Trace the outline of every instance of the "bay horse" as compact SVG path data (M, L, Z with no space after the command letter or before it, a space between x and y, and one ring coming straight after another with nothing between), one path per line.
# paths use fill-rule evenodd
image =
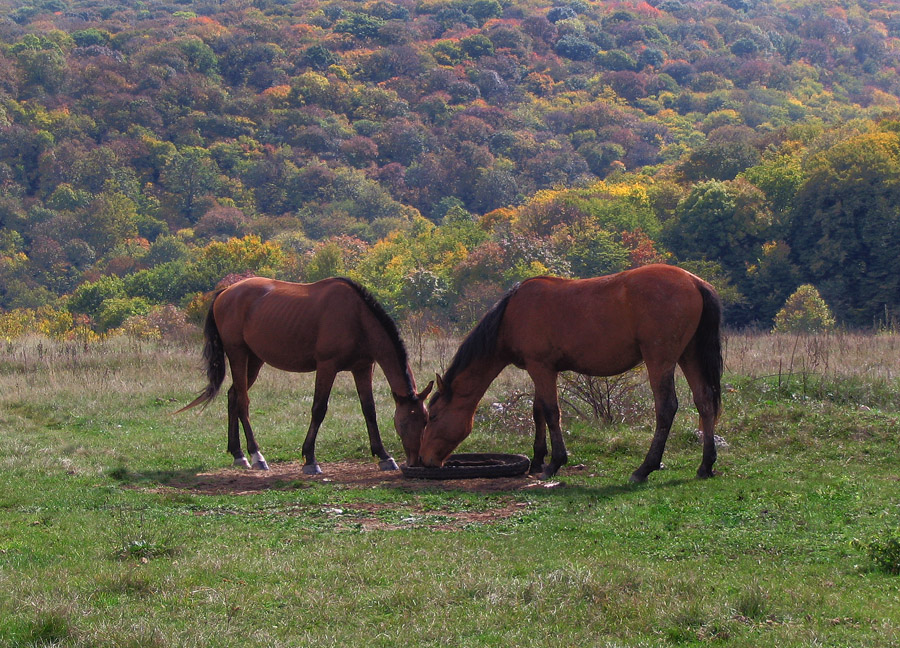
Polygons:
M721 404L721 377L723 369L720 332L722 303L713 287L695 275L674 266L656 264L601 277L578 280L539 276L516 285L489 310L461 344L444 376L437 375L437 389L428 406L429 416L418 453L424 466L438 467L471 432L477 404L493 380L510 363L526 371L534 384L533 416L535 431L531 471L550 478L568 459L561 428L556 376L563 370L593 376L615 376L644 362L655 401L656 427L651 446L642 464L630 475L633 482L645 482L649 473L660 468L666 441L678 406L674 378L676 365L680 366L690 386L699 415L703 439L703 454L697 477L711 477L716 456L714 430ZM546 427L549 431L553 450L549 465L542 464L547 454Z
M395 403L394 423L409 463L418 463L418 447L427 416L424 402L433 384L417 394L405 347L394 321L368 290L350 279L335 277L308 284L294 283L253 276L216 292L205 319L203 356L209 383L196 399L176 413L207 403L217 395L225 376L225 356L230 366L233 384L228 391L228 451L234 456L234 466L251 467L241 448L238 423L242 424L253 468L267 470L268 466L254 437L249 418L249 391L265 362L280 370L295 372L316 372L311 421L302 448L305 463L302 469L305 474L321 473L315 454L316 437L327 410L329 396L337 373L348 370L352 373L368 431L371 453L380 459L379 466L382 470L397 470L397 464L384 447L377 424L372 385L374 364L380 366L391 389Z

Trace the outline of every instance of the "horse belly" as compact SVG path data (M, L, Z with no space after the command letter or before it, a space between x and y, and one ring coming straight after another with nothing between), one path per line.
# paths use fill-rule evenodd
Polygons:
M302 344L298 344L296 340L284 339L279 336L249 336L247 343L253 353L264 362L277 369L294 372L308 372L315 371L316 365L314 354Z
M611 376L620 374L633 368L641 363L642 359L640 351L635 343L616 346L600 346L577 350L573 353L565 355L556 365L557 371L573 371L577 373L594 376Z
M517 359L516 364L520 366L541 365L557 371L570 371L593 376L608 376L620 374L639 364L642 359L637 341L631 336L618 336L599 323L578 318L569 321L557 320L541 327L539 320L531 319L532 326L522 327L510 342L511 355Z

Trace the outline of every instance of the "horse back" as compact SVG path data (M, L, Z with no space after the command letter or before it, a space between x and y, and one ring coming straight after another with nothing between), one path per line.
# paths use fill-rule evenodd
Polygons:
M674 266L652 265L607 276L575 280L540 276L523 282L508 304L500 336L511 361L521 366L538 363L551 366L558 371L571 370L593 375L612 375L620 373L651 357L674 362L678 359L697 329L703 308L703 298L697 287L698 278Z
M359 357L360 338L362 334L361 311L362 302L355 290L345 282L338 279L327 279L310 284L296 283L253 277L230 286L217 299L214 305L215 318L225 347L242 347L248 349L265 362L277 368L292 371L315 371L318 362L330 359L341 365L345 357Z

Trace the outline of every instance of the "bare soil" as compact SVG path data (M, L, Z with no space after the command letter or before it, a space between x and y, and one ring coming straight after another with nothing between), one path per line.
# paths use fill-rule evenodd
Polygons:
M442 530L458 530L473 524L492 524L523 513L529 505L512 497L513 493L532 488L554 488L561 485L556 481L545 482L529 475L513 477L442 480L407 479L401 471L381 471L374 462L339 461L321 464L322 475L304 475L301 462L270 463L269 471L228 468L193 474L182 474L167 480L165 486L150 489L157 492L181 491L195 494L242 496L266 490L296 490L320 484L352 489L388 488L411 492L450 490L498 495L509 493L510 497L492 498L484 510L437 510L414 504L403 504L403 518L397 522L396 510L401 506L386 503L359 503L330 507L296 505L281 511L286 515L326 516L333 521L335 528L352 528L366 530L392 530L414 527L425 527Z
M317 483L364 489L376 487L393 488L413 491L422 490L450 490L487 493L512 492L527 488L551 486L557 482L543 482L527 474L514 477L436 480L407 479L401 471L381 471L374 462L339 461L319 464L323 472L318 475L307 475L302 472L302 462L271 463L268 471L228 468L196 474L192 476L180 475L166 482L168 487L208 495L243 495L265 490L292 490Z

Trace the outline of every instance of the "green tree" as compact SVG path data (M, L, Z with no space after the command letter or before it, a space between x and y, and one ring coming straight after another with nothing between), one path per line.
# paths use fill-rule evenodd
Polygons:
M199 147L185 147L171 158L166 164L160 176L160 183L169 191L172 205L179 215L189 223L195 223L201 215L201 199L215 190L219 183L218 179L219 169L208 151Z
M877 132L857 136L837 144L817 156L807 179L796 195L789 239L794 259L807 281L816 285L839 319L854 325L869 325L887 309L896 310L900 305L900 274L897 270L900 257L900 138L894 132Z
M312 251L304 267L303 277L306 282L314 282L329 277L343 275L346 270L344 266L342 254L340 246L335 241L328 241L318 246Z
M91 317L97 317L104 301L114 298L125 298L125 284L122 278L115 276L105 276L95 281L82 283L74 292L67 302L67 307L70 312L85 314Z
M668 222L665 237L670 249L682 259L702 259L719 260L736 281L745 275L747 263L752 263L771 223L771 216L762 193L745 181L722 182L713 180L696 185L676 207L676 218Z
M149 314L151 308L149 303L143 298L114 297L106 300L102 303L96 318L97 329L101 332L105 332L120 326L130 317Z
M124 194L119 192L100 194L89 206L81 218L83 226L81 237L97 252L102 255L126 239L136 237L138 233L137 221L138 217L137 207L133 201Z
M628 251L621 243L618 236L600 228L590 221L583 226L570 228L571 243L565 253L575 277L591 277L614 273L627 269L630 264L630 256Z
M496 18L502 16L502 7L498 0L475 0L469 7L468 12L482 24L492 18Z

